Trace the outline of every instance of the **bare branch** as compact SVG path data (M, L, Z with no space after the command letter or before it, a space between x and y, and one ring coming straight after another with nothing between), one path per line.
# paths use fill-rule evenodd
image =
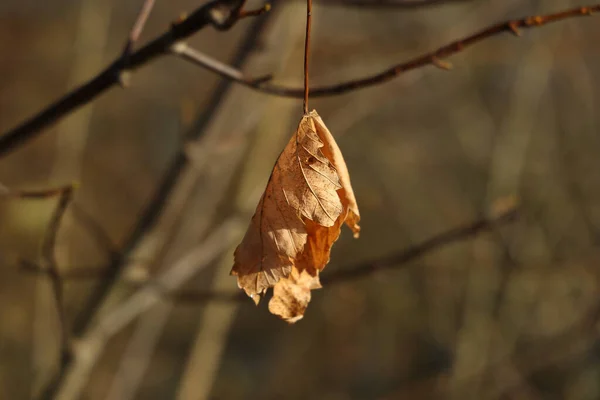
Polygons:
M199 66L217 74L222 77L232 81L258 90L267 92L262 85L264 83L272 79L271 75L254 78L248 78L239 70L227 64L223 63L196 50L187 45L185 42L178 42L173 45L170 50L172 54L194 63Z
M452 65L442 59L461 52L471 45L505 32L511 32L520 37L519 29L534 28L571 18L590 15L595 12L600 12L600 4L587 7L580 7L552 14L534 16L498 23L466 37L455 41L438 49L403 63L397 64L379 73L335 84L310 88L311 97L320 97L338 95L387 82L406 72L431 65L447 71ZM175 54L184 59L218 74L223 77L262 92L278 96L300 98L304 98L304 89L281 86L270 82L264 78L253 79L245 76L242 72L221 63L197 51L182 43L178 43L170 49Z
M122 244L118 253L104 268L77 269L83 278L102 271L102 275L98 283L74 319L72 330L74 336L84 336L89 330L92 322L96 320L98 312L105 305L116 282L123 276L122 272L127 263L131 262L133 252L137 247L157 225L166 203L172 200L171 196L185 185L186 173L191 168L184 149L180 149L178 153L171 159L155 191L142 211ZM209 135L207 125L211 116L222 104L225 98L225 94L231 83L224 79L215 91L198 121L184 136L188 140L198 140L201 135ZM41 392L39 399L55 399L58 391L68 384L69 373L74 367L75 359L71 358L62 364L48 380ZM241 42L233 59L232 65L242 65L251 53L268 18L260 18L254 20L248 34Z
M64 306L63 284L57 262L55 252L57 235L64 215L70 202L71 202L75 185L71 185L48 189L32 191L13 191L0 183L0 196L27 199L43 199L52 198L58 196L58 203L53 213L44 237L41 250L42 264L38 269L46 273L51 281L55 304L58 315L61 343L61 356L62 362L70 357L70 334L67 325L66 317ZM23 262L25 266L33 265L33 263Z
M55 251L56 247L56 238L64 215L73 195L73 188L72 186L61 192L59 200L49 225L47 231L42 248L42 256L47 268L48 274L51 281L60 325L61 343L61 354L62 362L70 357L71 353L70 333L69 332L64 306L64 300L63 283L61 279Z
M3 197L15 198L30 199L45 199L54 197L59 196L66 192L74 190L77 186L73 184L53 188L36 190L15 190L11 189L0 183L0 196Z
M121 56L122 68L124 70L128 68L130 63L130 58L133 48L133 47L138 40L153 8L154 8L155 0L142 0L144 1L128 37L128 39L125 45ZM123 88L129 84L128 75L123 71L119 75L119 82Z
M140 49L130 54L127 58L127 64L125 68L121 56L95 77L56 101L20 125L5 133L0 139L0 156L4 155L39 135L42 130L82 106L93 100L113 86L120 83L122 73L136 69L159 57L168 53L170 47L176 42L189 37L210 24L218 30L227 30L240 19L240 13L246 0L213 0L197 9L185 19L179 20L173 24L170 29Z
M123 53L127 55L130 54L133 46L138 40L144 27L153 8L156 0L144 0L144 1L134 24L129 35L128 40L125 46Z
M312 97L330 96L336 95L386 82L405 72L429 65L434 65L446 69L450 65L439 60L463 51L468 46L507 31L519 35L519 28L532 28L574 17L589 15L600 10L600 4L583 7L579 7L552 14L527 17L522 19L508 21L491 26L481 31L409 61L391 67L377 74L336 84L311 88ZM68 94L29 120L0 137L0 156L6 154L35 137L46 127L78 108L94 99L105 91L121 81L120 76L125 70L120 57L93 79ZM245 0L215 0L201 7L188 17L172 25L171 29L142 48L130 55L126 70L133 70L168 52L176 42L183 40L210 24L221 30L227 29L245 15L241 10ZM304 89L290 88L255 81L250 87L267 93L281 96L303 98ZM261 12L245 12L250 16ZM228 77L237 82L238 80Z
M487 231L491 231L499 225L513 221L517 215L517 208L511 208L495 216L481 219L469 224L452 229L437 235L421 243L397 253L381 258L365 262L349 267L341 268L334 273L324 276L321 280L324 285L328 285L337 284L351 280L360 279L373 273L389 269L399 268L418 258L449 244L470 238Z
M80 392L87 381L94 365L102 353L103 348L108 340L127 326L142 313L164 300L161 294L163 290L168 292L181 286L197 273L229 246L239 235L242 228L242 222L236 217L231 217L215 230L204 242L181 257L173 266L162 272L156 280L143 286L126 300L102 317L94 328L78 341L75 351L76 355L86 355L73 358L75 360L62 372L66 374L63 381L55 383L55 390L59 391L56 397L63 399L72 399L80 397ZM49 394L43 398L55 398Z
M362 262L352 266L346 266L331 274L321 276L322 284L329 286L363 278L378 272L390 269L395 269L407 267L409 263L427 254L447 245L471 238L481 233L492 230L501 225L516 220L518 209L510 205L504 209L490 216L436 235L421 243L398 252L384 257ZM242 293L216 293L212 292L184 291L169 294L168 290L164 290L163 294L168 295L174 300L185 303L192 303L214 301L246 301L247 297Z
M247 10L241 9L238 14L238 18L243 18L250 17L259 16L271 10L271 5L270 3L266 3L265 5L257 9L251 10Z
M436 6L455 4L472 0L321 0L320 3L331 5L351 7L374 8L386 8L409 9L417 9Z

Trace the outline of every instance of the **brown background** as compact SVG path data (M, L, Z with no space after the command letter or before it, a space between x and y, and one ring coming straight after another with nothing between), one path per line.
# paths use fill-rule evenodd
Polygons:
M92 276L66 284L66 309L71 327L77 330L76 357L59 389L63 399L302 399L600 399L600 345L595 317L599 299L600 145L598 110L600 17L590 17L528 31L519 39L503 33L452 58L452 72L426 67L382 85L339 96L311 101L336 137L348 164L362 216L362 235L356 242L345 230L323 275L413 246L431 236L479 218L508 195L519 199L521 212L517 221L432 252L415 262L316 292L304 320L290 327L251 303L161 301L105 340L101 333L111 329L111 318L135 292L135 281L167 270L214 233L227 232L203 247L208 259L181 289L235 292L235 280L227 276L235 247L265 184L270 168L301 115L301 101L271 97L232 84L174 57L164 57L134 73L129 89L114 88L24 147L0 160L0 182L15 189L43 188L75 181L80 183L74 202L98 223L117 249L122 249L181 148L189 156L155 226L127 254L124 271L101 310L87 310L86 303L100 281ZM141 1L88 0L43 2L3 0L0 4L0 131L5 131L100 70L118 55ZM311 83L324 84L373 73L498 21L582 5L578 1L476 0L417 10L353 8L323 4L315 0ZM58 335L56 312L47 278L19 271L19 259L36 260L55 200L10 200L0 202L0 399L25 399L37 396L57 371ZM249 48L241 68L250 75L274 74L276 83L298 86L302 83L304 3L279 0L268 18L243 20L227 33L205 28L188 43L221 61L231 62L242 47ZM69 212L59 232L57 252L61 271L109 266L110 253L90 228ZM199 7L201 0L158 1L141 40L145 41L165 30L181 12ZM82 332L78 320L95 317Z

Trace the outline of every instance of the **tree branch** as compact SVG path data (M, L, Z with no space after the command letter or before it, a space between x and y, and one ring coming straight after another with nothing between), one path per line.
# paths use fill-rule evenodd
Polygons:
M45 199L60 196L64 193L74 190L76 187L76 185L66 185L47 189L35 190L15 190L11 189L4 185L0 183L0 196L8 198L35 199Z
M328 5L368 8L386 8L409 9L414 9L460 3L472 0L322 0L319 2Z
M73 187L71 186L60 193L59 200L48 227L42 247L42 256L52 285L60 327L61 343L61 363L71 356L71 350L70 333L67 322L64 305L64 288L56 258L56 240L61 223L67 208L73 197Z
M143 3L132 27L120 58L122 71L119 75L119 82L122 87L128 86L129 82L128 77L124 70L128 68L130 63L130 58L134 45L137 43L145 25L155 4L155 0L143 0Z
M98 311L109 294L111 289L119 278L125 264L131 261L131 254L147 233L153 229L157 222L165 204L177 186L189 161L184 150L180 150L171 160L148 204L140 214L120 249L110 261L107 266L102 268L92 267L87 270L80 268L76 269L73 278L79 278L84 279L90 276L98 277L97 273L102 272L100 281L81 308L74 321L72 327L73 336L82 336L88 330ZM186 140L197 140L203 135L212 115L221 104L231 84L229 80L222 80L208 104L203 110L198 120L184 136ZM232 64L236 66L242 64L254 48L267 19L261 18L255 21L236 52ZM39 399L54 399L58 390L65 384L69 370L73 363L73 357L63 362L41 391Z
M501 225L514 221L518 215L518 209L515 202L511 200L503 204L489 216L459 227L454 228L434 236L421 243L387 256L359 263L354 265L341 268L336 272L322 277L320 281L329 286L363 278L377 272L392 269L406 267L408 263L428 253L450 244L473 237L481 233L492 230ZM185 303L191 303L215 301L243 301L247 298L242 292L228 293L186 291L172 292L170 288L163 287L157 282L144 282L142 286L151 285L163 294L174 300ZM75 268L72 272L61 275L60 279L96 279L103 269L95 267L89 268ZM40 270L28 267L27 271L38 272Z
M56 260L56 254L55 252L57 235L64 215L72 199L75 185L69 185L55 188L31 191L13 191L0 183L0 196L25 199L43 199L52 198L58 196L58 202L52 216L43 239L41 253L42 265L36 268L46 273L51 281L52 289L58 317L61 341L60 349L61 357L61 363L70 357L71 352L70 335L67 323L64 304L63 281ZM31 265L34 263L23 262L23 265Z
M421 243L387 256L359 263L352 266L343 267L331 274L325 274L320 278L324 286L330 286L349 281L361 279L375 273L386 270L407 267L410 262L447 245L473 237L484 232L490 231L501 225L514 221L518 214L518 209L511 204L505 209L494 213L490 216L436 235ZM183 291L171 293L165 288L161 292L177 301L185 303L193 303L213 301L245 301L248 297L243 293L224 293L189 291Z
M123 52L126 56L130 54L132 50L133 46L138 40L153 8L154 8L155 0L144 0L144 1L132 28L125 46Z
M173 24L170 30L137 51L129 55L126 69L121 57L94 78L57 101L35 116L0 137L0 156L4 155L34 138L45 128L80 107L94 99L116 84L120 83L123 71L136 69L150 61L171 51L174 44L190 36L210 24L221 30L226 30L244 16L262 14L258 11L243 11L244 0L214 0L198 9L188 17ZM532 28L574 17L589 15L600 10L600 4L584 7L579 7L552 14L527 17L522 19L508 21L493 25L481 31L409 61L395 65L380 73L336 84L311 88L312 97L317 97L337 95L386 82L405 72L429 65L433 65L447 70L450 66L440 59L453 55L478 42L507 31L520 35L519 28ZM239 79L230 71L222 76L266 93L280 96L301 98L304 94L303 89L285 87L250 79ZM193 52L184 57L192 61Z
M61 368L60 379L54 382L41 397L51 399L56 398L67 399L81 398L81 391L87 382L95 364L100 357L104 346L110 338L120 332L141 314L165 299L161 295L161 290L171 291L183 285L200 270L205 267L240 235L242 227L240 220L235 216L228 219L208 236L203 243L181 256L172 266L160 273L156 280L143 286L124 301L98 320L96 326L78 341L74 360L68 368Z
M534 28L571 18L590 15L595 12L600 12L600 4L591 6L575 8L551 14L526 17L521 19L511 20L495 24L478 32L453 42L438 49L403 63L397 64L381 72L361 78L354 79L335 84L315 87L310 88L311 97L320 97L338 95L387 82L406 72L430 65L446 70L450 69L451 65L442 59L461 52L471 45L505 32L511 32L520 37L519 29L525 29ZM269 82L270 78L254 78L247 77L241 72L209 57L197 51L182 43L176 43L171 49L172 53L199 66L210 70L225 78L262 92L278 96L300 98L304 97L304 88L298 88L286 87Z
M0 139L0 156L6 155L11 151L33 139L40 134L43 129L84 105L88 103L121 81L122 74L127 71L134 70L157 58L166 54L173 43L189 37L210 24L218 30L227 30L239 20L245 0L214 0L200 7L186 18L173 23L169 30L138 50L126 56L126 66L122 55L94 78L75 89L20 125L5 133Z

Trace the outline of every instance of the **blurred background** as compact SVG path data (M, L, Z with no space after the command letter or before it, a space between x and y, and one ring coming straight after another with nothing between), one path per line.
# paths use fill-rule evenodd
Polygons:
M310 100L336 138L347 162L362 216L360 240L344 229L323 275L324 288L315 292L304 319L290 326L269 314L265 304L255 307L249 298L238 302L236 280L229 275L234 247L239 243L276 159L302 114L301 100L269 96L229 82L173 56L160 58L133 73L128 89L116 87L47 130L42 136L0 160L0 183L14 189L35 190L77 182L79 186L58 232L56 256L65 284L65 311L75 358L61 362L59 321L49 277L22 270L23 260L40 264L42 242L57 200L0 199L0 399L534 399L600 399L599 283L600 275L600 137L598 112L600 17L586 17L525 31L520 39L506 32L450 58L454 68L447 72L428 65L384 84L338 96ZM142 1L88 0L66 1L4 0L0 2L0 132L4 132L91 77L119 55ZM332 1L315 0L311 81L316 86L375 73L499 21L584 5L576 0L467 0L423 8L353 7ZM304 1L276 1L270 14L242 20L225 33L207 27L187 42L195 48L254 77L272 73L277 84L301 86L305 14ZM518 199L518 218L436 248L411 262L328 285L326 276L405 251L434 236L479 220L505 199ZM138 46L166 30L178 16L207 2L200 0L157 1ZM180 296L161 293L159 285L174 289Z

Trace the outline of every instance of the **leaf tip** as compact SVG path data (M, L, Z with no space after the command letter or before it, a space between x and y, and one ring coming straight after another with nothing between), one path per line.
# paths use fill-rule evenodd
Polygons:
M249 294L249 297L252 299L256 306L258 306L261 299L261 296L258 294Z

